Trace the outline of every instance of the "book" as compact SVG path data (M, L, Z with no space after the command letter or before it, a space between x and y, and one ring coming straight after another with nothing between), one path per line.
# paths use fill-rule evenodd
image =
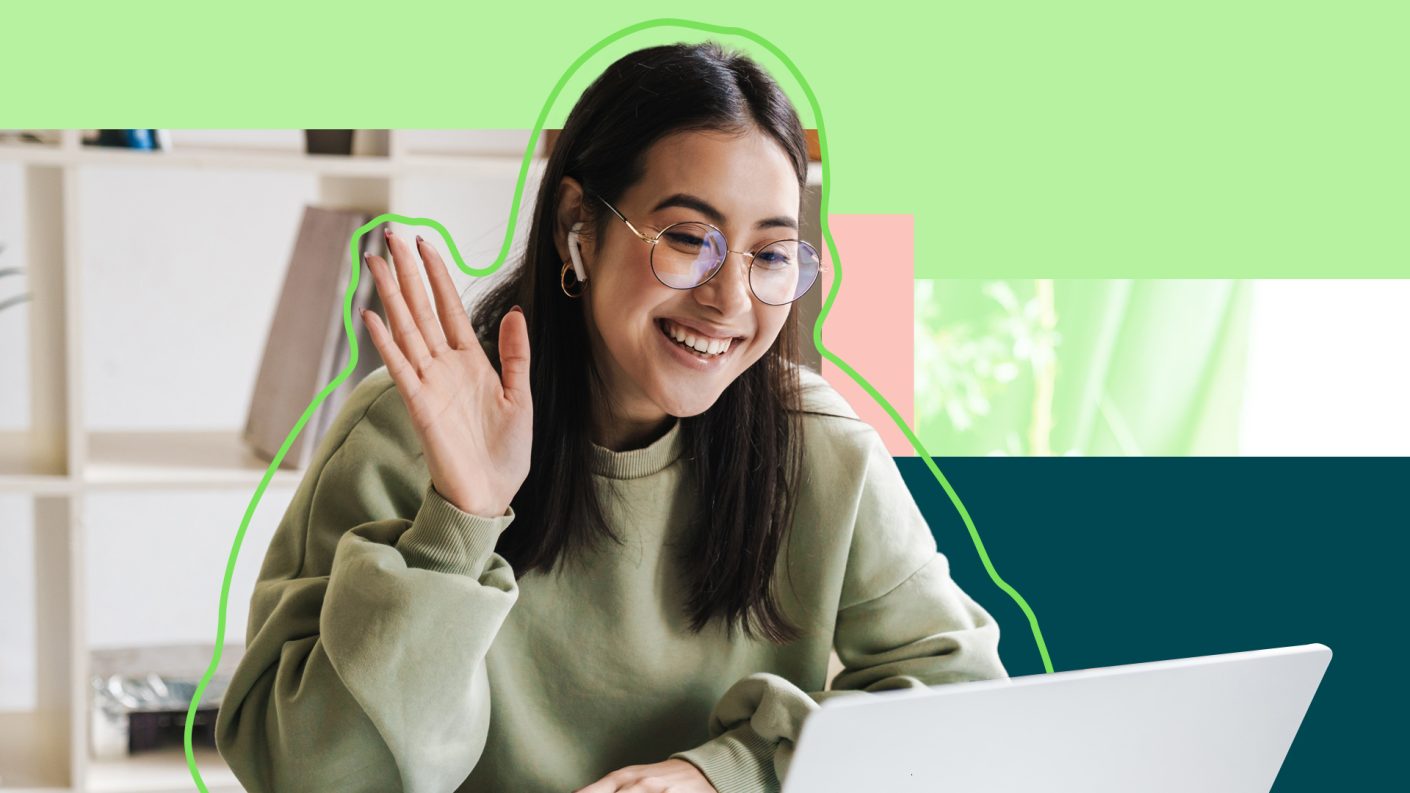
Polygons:
M352 299L351 314L358 353L356 367L328 398L328 403L335 407L321 411L317 437L321 438L326 432L337 413L357 384L383 363L360 314L364 308L380 315L384 314L379 294L375 288L375 281L366 265L359 261L360 271L357 289ZM326 382L330 381L348 365L352 350L340 326L335 360ZM389 260L384 237L378 232L365 235L362 250L382 257L384 261Z
M306 206L270 328L252 395L243 437L251 451L265 461L273 460L286 438L316 395L348 365L351 352L343 324L342 304L353 272L348 248L355 231L374 216L366 211ZM374 282L361 257L371 245L386 246L380 233L367 233L361 238L358 252L359 284L353 299L352 320L357 333L359 353L357 370L316 408L288 449L279 467L298 470L306 467L326 430L355 385L382 362L361 321L358 309L366 307L377 311Z

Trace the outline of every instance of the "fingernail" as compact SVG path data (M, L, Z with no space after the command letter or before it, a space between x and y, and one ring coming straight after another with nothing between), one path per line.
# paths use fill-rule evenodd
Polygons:
M362 256L363 261L366 263L370 263L371 251L365 251Z
M424 242L423 238L419 235L415 235L417 236L415 238L418 244Z
M511 311L515 311L520 313L523 314L522 310L520 306L516 304L511 309Z
M393 234L392 228L389 225L384 227L384 235L389 239Z

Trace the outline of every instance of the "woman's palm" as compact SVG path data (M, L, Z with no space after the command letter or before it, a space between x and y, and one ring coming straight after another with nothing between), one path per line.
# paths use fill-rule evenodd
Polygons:
M503 376L496 372L479 344L443 263L433 246L416 238L440 316L433 312L413 263L416 255L407 242L388 231L387 240L397 270L394 277L381 257L366 257L390 321L390 332L376 315L367 311L363 319L405 403L423 447L433 484L440 495L467 513L489 516L502 515L528 474L532 438L532 401L529 386L529 344L523 312L512 311L501 320L499 346Z

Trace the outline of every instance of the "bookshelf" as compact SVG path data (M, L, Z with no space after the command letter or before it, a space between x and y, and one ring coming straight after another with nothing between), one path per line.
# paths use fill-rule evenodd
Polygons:
M93 549L110 547L115 539L93 535L114 494L249 498L267 465L245 449L236 430L224 428L124 429L96 425L84 360L108 340L87 323L98 305L84 287L97 271L91 264L113 243L107 229L93 227L87 175L100 171L139 182L165 172L200 180L281 178L294 174L314 181L317 203L440 218L431 183L454 184L457 190L483 183L502 215L520 170L527 131L486 131L491 144L478 152L427 145L425 131L359 131L379 140L378 152L344 156L233 146L176 146L168 152L86 147L79 130L59 130L54 143L0 141L0 165L19 169L24 217L20 225L28 302L26 383L30 419L27 429L0 429L0 497L28 498L33 508L34 708L0 712L0 791L141 791L152 793L194 790L181 750L160 750L115 761L89 757L89 673L93 636L101 626L91 619ZM206 749L196 752L203 778L214 793L241 790L216 751ZM303 472L279 470L260 509L281 512ZM521 229L526 227L545 161L541 151L531 164L520 214ZM803 327L810 328L820 304L819 290L814 290ZM239 339L253 351L262 350L263 335ZM264 252L283 267L288 248ZM246 544L241 557L261 557L264 549ZM809 183L820 184L820 166L813 162ZM156 256L147 266L157 273L164 263ZM277 295L278 283L269 283L267 294ZM235 591L231 598L248 598L248 592ZM231 245L244 244L232 230ZM173 597L208 595L181 591Z

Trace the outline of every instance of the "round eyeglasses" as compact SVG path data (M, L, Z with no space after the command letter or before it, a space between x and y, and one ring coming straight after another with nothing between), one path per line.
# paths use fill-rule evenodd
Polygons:
M614 207L599 195L599 199L630 228L637 237L652 245L651 264L654 275L663 285L676 289L691 289L709 281L720 271L730 252L741 253L749 262L749 286L756 298L767 305L786 305L795 301L807 292L816 280L821 268L819 253L810 243L796 239L763 242L752 251L729 251L723 231L711 224L700 222L679 222L661 229L654 237L641 232Z

